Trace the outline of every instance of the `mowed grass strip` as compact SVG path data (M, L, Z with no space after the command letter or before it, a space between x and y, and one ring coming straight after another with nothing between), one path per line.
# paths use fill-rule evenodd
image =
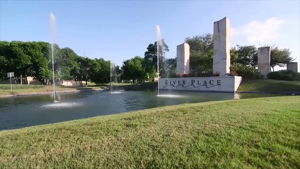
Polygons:
M289 81L279 80L263 79L259 79L257 80L247 80L242 82L238 89L239 92L281 92L300 92L300 81Z
M35 93L44 92L48 92L53 90L53 87L49 85L32 85L22 84L24 85L16 84L12 85L12 90L11 92L11 88L10 84L0 84L0 96L3 95L17 94L26 93ZM58 91L71 90L75 90L77 89L73 87L66 87L56 86L56 90Z
M123 114L86 119L61 123L0 132L0 168L111 168L245 168L300 168L300 96L290 96L288 97L275 97L203 103L189 104L151 109Z

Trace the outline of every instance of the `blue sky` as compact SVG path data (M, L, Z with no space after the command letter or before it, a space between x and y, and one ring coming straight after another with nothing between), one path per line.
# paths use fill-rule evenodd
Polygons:
M50 41L49 20L49 15L52 11L56 17L56 37L55 42L61 47L70 47L79 55L94 58L103 58L114 62L120 66L124 60L137 56L143 56L149 43L153 43L156 39L155 30L155 25L160 25L163 37L169 46L170 50L167 54L168 58L176 56L176 46L184 42L185 38L197 35L201 35L213 32L213 22L226 16L231 20L232 34L231 44L263 46L261 45L275 45L281 48L289 48L296 61L300 62L300 0L287 0L283 1L277 0L246 0L242 1L236 0L223 1L219 0L206 0L202 1L190 0L154 0L150 1L142 0L104 0L100 1L92 0L42 0L20 1L22 0L8 1L0 0L0 40L13 41L11 40L32 41Z

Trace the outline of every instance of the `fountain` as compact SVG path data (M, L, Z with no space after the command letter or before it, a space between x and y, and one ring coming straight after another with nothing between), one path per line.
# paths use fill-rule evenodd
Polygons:
M113 76L114 70L114 65L110 60L110 92L111 94L113 90L112 87Z
M76 106L82 106L83 104L79 102L59 102L60 98L61 99L59 95L58 96L56 92L55 77L55 70L54 63L55 65L54 58L54 49L56 30L56 18L54 14L50 12L49 16L50 32L50 36L51 42L50 42L52 66L52 80L53 90L52 94L53 98L53 103L43 105L39 106L43 109L50 109L54 108L55 109L60 108L58 109L67 108L72 108Z
M55 80L54 63L54 44L56 32L56 25L55 27L56 22L56 18L54 14L52 13L50 13L49 18L50 24L50 28L51 44L51 51L52 67L52 75L53 91L53 101L54 103L57 102L56 97L56 91Z
M157 49L157 54L156 52L157 56L157 77L158 79L157 83L158 81L157 92L158 97L160 93L159 90L159 86L160 72L159 63L160 57L160 53L161 55L160 51L163 51L162 47L163 48L161 35L160 26L158 25L156 25L156 33L157 43L156 41Z
M112 83L118 82L117 77L116 67L115 64L110 61L110 94L120 94L124 92L123 90L115 90L113 89L113 85Z
M160 26L158 25L156 25L156 35L157 43L156 41L157 49L157 54L156 52L157 58L157 75L158 79L157 83L157 97L174 98L179 98L183 97L183 96L176 94L165 93L163 94L160 93L160 87L159 89L160 83L160 61L164 61L159 59L162 59L164 56L164 44L162 36L161 38L161 33ZM163 68L164 70L164 67Z

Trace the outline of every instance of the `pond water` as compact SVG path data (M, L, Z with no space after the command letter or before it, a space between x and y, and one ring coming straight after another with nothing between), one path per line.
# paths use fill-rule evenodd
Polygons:
M202 102L220 100L237 99L255 97L261 97L267 95L251 94L216 93L190 92L163 92L158 98L155 91L116 91L112 92L106 91L92 91L90 92L85 92L70 94L61 94L59 102L53 104L52 99L49 95L31 96L25 96L6 98L0 98L0 130L20 128L29 126L52 123L97 116L121 113L130 111L169 105L175 105L183 103L187 103Z

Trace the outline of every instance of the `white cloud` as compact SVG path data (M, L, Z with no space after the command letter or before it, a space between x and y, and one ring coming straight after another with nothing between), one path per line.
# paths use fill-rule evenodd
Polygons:
M232 30L232 37L234 42L238 41L237 40L246 42L247 44L251 45L255 45L259 46L268 44L272 44L276 43L278 39L280 34L279 33L280 28L283 23L282 19L276 17L272 17L264 21L253 21L245 25L244 25L237 27L233 27Z

